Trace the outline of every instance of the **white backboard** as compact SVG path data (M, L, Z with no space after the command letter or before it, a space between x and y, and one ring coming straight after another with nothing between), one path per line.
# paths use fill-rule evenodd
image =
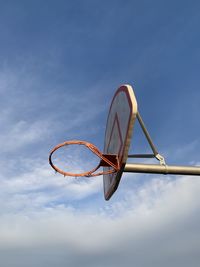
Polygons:
M128 155L129 148L132 136L133 126L136 118L137 112L137 103L132 87L129 85L122 85L116 92L112 100L107 120L105 135L104 146L104 154L114 154L118 155L119 161L121 167L120 171L116 173L103 176L104 188L104 194L106 201L110 198L116 190L120 181L123 171ZM104 167L104 170L106 170L110 167Z

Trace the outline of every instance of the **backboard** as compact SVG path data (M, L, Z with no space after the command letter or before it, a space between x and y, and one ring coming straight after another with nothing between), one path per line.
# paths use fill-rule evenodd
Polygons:
M132 136L133 126L136 118L137 112L137 103L132 87L129 85L122 85L116 92L112 100L108 115L105 134L104 147L104 154L114 154L118 155L120 167L121 167L117 173L109 174L104 174L103 178L104 190L104 196L106 200L109 200L110 198L116 190L119 184L123 171L128 155L129 148ZM104 167L104 170L106 170L110 167Z

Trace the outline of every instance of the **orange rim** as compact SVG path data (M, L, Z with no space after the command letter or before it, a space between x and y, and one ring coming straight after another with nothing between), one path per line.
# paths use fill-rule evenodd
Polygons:
M88 142L79 140L73 140L69 141L66 141L60 144L59 144L52 149L49 156L49 163L54 170L65 176L82 177L92 177L101 175L114 173L118 171L120 168L119 169L119 164L116 164L111 161L103 155L101 151L94 145ZM73 173L64 171L59 168L54 164L52 160L52 156L54 152L62 147L69 145L75 145L73 144L79 145L83 145L85 146L101 159L100 163L97 166L91 170L86 172L80 173ZM104 171L96 172L102 165L101 161L107 164L107 166L111 168L110 170Z

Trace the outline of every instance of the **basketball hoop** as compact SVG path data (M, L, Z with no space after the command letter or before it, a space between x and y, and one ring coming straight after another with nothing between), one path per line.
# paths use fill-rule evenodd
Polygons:
M53 169L61 174L65 176L82 177L92 177L107 174L111 174L116 172L120 169L118 157L117 155L108 154L104 154L94 145L88 142L79 140L72 140L70 141L66 141L60 144L59 144L51 150L49 157L49 162ZM93 152L96 155L100 158L100 162L99 163L96 167L89 171L81 173L73 173L64 171L57 167L52 161L52 156L54 152L62 147L67 146L69 145L83 145ZM109 169L110 170L95 172L101 167L108 167Z
M123 172L140 173L169 174L180 175L200 175L200 166L175 166L167 165L163 156L159 154L139 113L137 103L133 89L130 85L121 85L113 96L108 115L105 133L103 154L95 145L85 141L75 140L63 142L51 150L49 157L49 163L54 170L65 176L82 177L92 177L100 175L103 175L104 193L104 197L108 201L117 189L121 179ZM55 151L67 145L83 145L95 154L100 160L99 164L96 167L89 171L81 173L76 173L66 172L58 168L52 161L52 156ZM129 154L129 149L132 137L133 127L137 119L144 135L152 151L152 154ZM127 161L128 158L154 158L158 160L160 164L129 163ZM103 171L96 171L101 167L103 167Z

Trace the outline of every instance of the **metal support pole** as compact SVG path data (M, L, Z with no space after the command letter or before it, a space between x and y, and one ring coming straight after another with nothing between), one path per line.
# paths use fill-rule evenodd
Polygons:
M142 173L166 174L185 175L199 175L200 177L200 165L199 167L193 166L170 166L165 163L164 157L159 154L151 138L149 133L146 128L141 116L139 112L137 114L137 118L145 136L153 152L153 154L138 154L128 155L129 158L152 158L154 157L160 161L160 165L154 164L146 164L130 163L126 163L123 172Z
M149 133L146 128L141 116L138 110L137 117L137 118L142 129L144 134L146 137L149 144L150 145L153 152L155 156L159 153L158 152L151 138Z
M146 138L153 152L153 154L138 154L128 155L129 158L138 158L136 157L145 158L151 158L153 157L157 159L158 161L159 159L160 164L165 165L165 160L163 156L159 154L153 142L147 129L146 128L141 116L138 110L137 114L137 118L141 127Z
M165 165L147 164L133 164L127 163L123 171L126 172L145 173L164 174L186 175L200 175L200 167L192 166L173 166Z

